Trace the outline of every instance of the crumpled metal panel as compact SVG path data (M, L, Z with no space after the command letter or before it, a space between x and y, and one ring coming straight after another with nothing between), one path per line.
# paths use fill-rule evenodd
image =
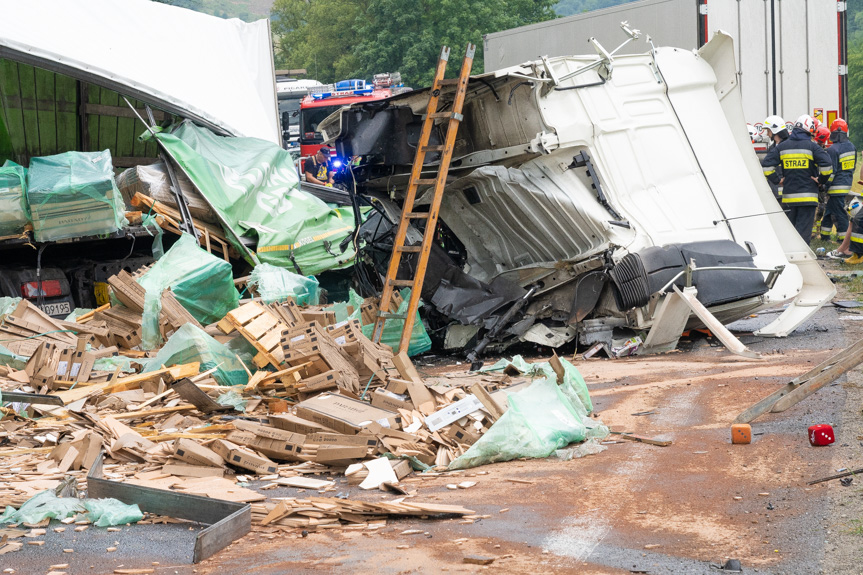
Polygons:
M471 275L483 281L489 281L499 273L542 262L557 262L591 255L607 248L609 229L605 221L612 218L595 200L595 195L587 186L575 168L549 178L548 170L558 169L538 160L518 169L499 166L485 166L449 186L441 210L441 217L464 244L467 249Z

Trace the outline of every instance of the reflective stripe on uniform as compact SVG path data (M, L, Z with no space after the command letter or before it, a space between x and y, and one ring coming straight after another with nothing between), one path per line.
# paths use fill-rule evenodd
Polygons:
M850 193L851 187L850 185L840 185L833 187L828 188L828 194L831 195L842 196L846 195Z
M819 166L819 170L821 175L828 175L833 173L833 169L832 165L828 165L830 166Z
M805 149L786 149L779 152L780 157L783 159L789 158L790 159L806 159L813 160L813 154L811 150Z
M851 238L851 242L853 242L863 244L863 234L853 233L852 232Z
M800 169L808 169L813 158L811 150L799 149L780 150L780 157L782 162L783 168L787 170Z
M782 197L782 203L809 203L818 204L818 196L817 192L814 193L801 193L791 194L785 193Z
M768 176L773 174L776 172L776 168L777 167L774 166L770 167L763 167L763 170L764 176Z

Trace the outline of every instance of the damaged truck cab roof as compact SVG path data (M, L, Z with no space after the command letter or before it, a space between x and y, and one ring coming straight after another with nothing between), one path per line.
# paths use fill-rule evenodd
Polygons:
M765 307L791 301L784 313L757 333L785 337L833 296L836 291L773 197L751 146L743 116L731 38L721 32L697 52L667 47L654 48L642 54L612 57L608 55L548 58L471 78L439 217L466 248L466 273L487 284L503 277L523 287L542 283L526 313L557 322L555 338L584 318L616 318L616 325L646 330L652 326L661 295L656 292L670 280L683 287L682 271L694 258L696 267L729 267L695 274L700 299L722 323L732 321ZM352 106L332 115L320 125L326 139L334 143L340 155L365 157L357 178L367 193L406 189L428 89L389 98L387 109ZM579 286L589 273L601 273L587 311L576 314ZM433 171L439 155L429 153L422 173ZM453 86L442 87L442 101L452 101Z

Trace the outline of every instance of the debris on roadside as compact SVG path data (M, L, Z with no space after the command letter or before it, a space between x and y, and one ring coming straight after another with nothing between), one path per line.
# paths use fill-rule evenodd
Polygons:
M122 271L108 279L113 303L60 322L24 300L5 305L0 329L8 345L0 366L0 391L17 399L1 407L0 501L7 509L1 520L14 524L39 524L84 513L97 526L153 521L151 516L123 511L131 501L81 500L74 495L97 476L100 481L250 504L253 523L308 530L344 526L378 528L390 517L472 516L474 512L464 507L419 501L400 482L415 471L446 471L518 457L546 457L570 443L607 436L607 428L588 415L593 409L585 382L573 365L555 356L547 363L529 364L519 356L481 371L424 378L406 354L368 339L362 315L369 304L357 299L342 306L317 305L316 285L280 276L275 288L260 273L252 283L275 301L239 301L232 281L219 279L221 261L182 239L154 266L134 274ZM374 503L339 497L267 497L268 490L287 487L335 494L334 476L344 475L349 485L398 493L396 499ZM453 483L456 490L470 489L478 482L464 480ZM183 274L164 264L181 257ZM71 487L72 493L57 498L54 489ZM32 506L46 511L38 515L30 512ZM145 338L156 344L146 351Z

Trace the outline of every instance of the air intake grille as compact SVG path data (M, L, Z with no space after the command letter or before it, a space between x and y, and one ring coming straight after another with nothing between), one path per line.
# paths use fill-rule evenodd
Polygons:
M614 293L618 308L623 312L647 304L651 295L647 275L640 256L636 254L627 254L610 272L611 277L615 288Z

